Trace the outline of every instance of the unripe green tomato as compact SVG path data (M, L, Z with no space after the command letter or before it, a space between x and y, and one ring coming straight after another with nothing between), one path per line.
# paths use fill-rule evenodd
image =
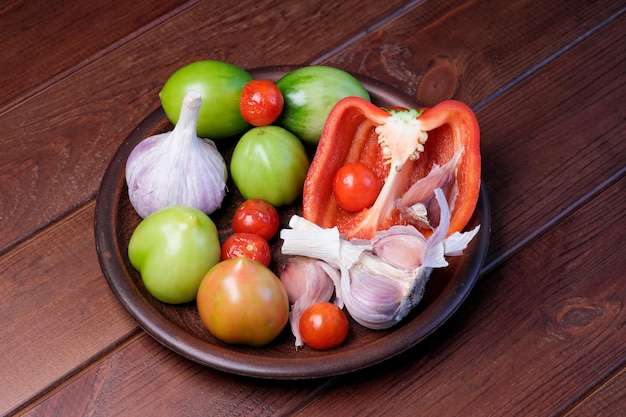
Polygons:
M143 219L134 231L129 242L128 253L131 264L140 272L142 280L149 293L162 302L173 304L187 303L194 300L203 277L220 259L220 243L217 228L211 219L204 213L194 208L178 206L170 206L157 211Z
M370 95L360 81L347 72L337 68L326 66L306 66L292 71L283 76L276 84L281 91L284 99L283 111L276 123L285 128L307 143L318 144L323 127L331 110L338 101L348 96L357 96L370 101Z
M202 102L198 117L197 128L197 135L204 138L219 139L240 134L250 126L242 117L239 106L242 89L253 78L248 72L241 68L229 63L211 60L197 61L180 68L169 77L159 94L163 108L168 118L173 124L177 123L185 94L189 90L196 90L201 94Z
M295 135L281 127L272 125L252 128L242 136L233 151L230 164L231 176L235 184L245 199L261 199L276 207L293 203L302 191L309 164L308 156L302 143Z

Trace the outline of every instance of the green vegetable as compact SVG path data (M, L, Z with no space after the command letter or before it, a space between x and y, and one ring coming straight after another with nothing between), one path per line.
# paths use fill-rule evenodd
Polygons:
M220 259L220 243L216 226L206 214L194 208L179 206L171 206L159 210L143 219L132 234L129 244L128 253L131 264L139 271L144 284L149 293L159 300L166 303L177 304L189 302L194 300L203 277Z
M211 60L205 60L191 63L179 69L169 77L159 94L165 114L173 124L177 123L183 99L188 90L196 90L201 94L202 104L198 118L197 135L204 138L218 139L238 135L251 126L242 117L239 106L242 90L246 83L252 80L252 76L242 68L229 63Z
M278 126L254 127L241 137L233 152L230 164L231 176L235 184L245 199L261 199L276 207L289 204L295 201L302 191L305 177L309 166L309 161L304 146L298 138L288 131Z
M355 77L343 70L326 66L307 66L292 71L283 76L276 84L282 92L284 99L284 106L283 111L276 123L290 131L302 140L308 143L315 144L319 141L323 127L332 107L341 99L348 96L358 96L369 101L370 97L366 89Z

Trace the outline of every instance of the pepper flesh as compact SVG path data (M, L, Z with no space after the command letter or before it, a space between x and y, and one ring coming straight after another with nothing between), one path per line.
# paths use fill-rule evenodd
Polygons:
M347 97L338 102L329 115L323 130L315 156L308 171L303 190L303 217L325 228L336 226L348 239L353 238L371 239L378 230L385 230L396 224L411 224L410 219L406 218L397 207L397 202L416 181L427 176L435 167L442 166L461 151L461 156L457 164L455 178L457 190L455 201L447 201L453 207L448 235L463 230L473 214L480 191L480 167L479 128L475 115L467 105L455 100L444 101L420 113L414 110L400 111L388 111L358 97ZM336 172L345 164L351 162L360 162L371 168L383 182L383 187L374 205L357 213L342 210L337 204L332 193L332 183ZM427 237L433 230L420 228Z

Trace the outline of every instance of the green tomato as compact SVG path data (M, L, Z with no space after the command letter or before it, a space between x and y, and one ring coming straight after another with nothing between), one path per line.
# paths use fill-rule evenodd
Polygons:
M259 262L243 257L227 259L217 264L206 274L199 288L196 302L201 320L207 329L217 338L227 343L263 346L277 337L286 325L289 313L289 301L286 291L279 278L269 269Z
M235 184L245 199L261 199L276 207L289 204L295 201L302 191L309 164L308 158L303 144L295 135L283 128L273 125L253 128L244 134L234 148L230 164L231 176Z
M189 90L196 90L201 94L202 102L198 118L197 129L198 136L206 138L217 139L234 136L241 133L250 126L242 117L239 106L242 89L253 78L248 72L241 68L229 63L211 60L204 60L191 63L179 69L169 77L159 94L163 108L168 118L173 124L177 123L185 94Z
M366 89L355 77L343 70L326 66L307 66L292 71L286 74L276 83L284 96L284 107L281 115L276 123L290 131L307 143L318 144L324 124L331 110L338 101L347 96L356 96L361 97L369 101L370 97Z
M203 277L220 259L220 243L216 226L206 214L194 208L178 206L171 206L159 210L144 218L134 231L129 242L128 253L131 264L140 272L142 280L148 292L161 301L172 304L186 303L194 300Z

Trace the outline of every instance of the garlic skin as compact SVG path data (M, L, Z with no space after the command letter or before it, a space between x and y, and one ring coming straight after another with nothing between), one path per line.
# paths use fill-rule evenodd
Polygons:
M281 273L280 279L287 292L289 300L291 306L289 316L290 325L292 333L295 337L295 344L296 348L300 347L304 345L300 335L299 326L300 317L305 310L312 305L321 302L329 301L334 293L335 285L339 285L340 276L338 271L326 263L316 259L307 257L297 256L288 259L285 267ZM335 296L335 303L341 307L343 306L339 298Z
M139 143L133 150L127 160L125 172L130 202L139 215L143 218L156 211L167 206L177 205L193 207L209 215L219 208L226 194L227 166L212 140L199 138L196 133L196 129L199 111L202 103L200 92L189 90L184 98L178 123L172 131L148 137Z
M441 268L449 265L444 256L459 256L479 231L480 225L468 232L456 232L446 239L450 218L450 211L444 193L440 187L434 190L436 200L441 209L439 225L427 240L413 226L395 226L388 230L378 232L371 241L346 241L340 235L337 228L323 229L295 215L290 222L291 229L283 229L281 233L283 254L313 257L329 264L340 272L340 282L336 290L353 319L369 329L385 329L393 326L403 319L420 301L433 268Z
M396 201L396 206L406 219L418 227L429 228L433 231L440 220L440 208L434 197L433 190L437 188L441 188L449 204L449 209L451 213L454 208L454 203L458 195L458 186L456 182L457 172L457 168L462 155L462 151L457 151L449 161L440 166L434 165L428 175L418 180L405 192L401 198Z

